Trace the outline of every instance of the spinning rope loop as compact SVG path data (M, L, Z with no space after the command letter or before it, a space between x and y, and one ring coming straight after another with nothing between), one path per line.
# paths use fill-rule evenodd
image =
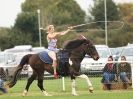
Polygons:
M94 28L90 29L89 25L99 23L105 23L105 21L98 21L94 22L90 22L86 23L73 26L72 25L73 29L70 30L73 31L86 31L84 30L89 31L105 31L105 29L100 28L96 29L98 28ZM107 21L108 26L109 24L108 29L109 30L116 30L114 31L122 29L124 26L124 22L122 21ZM110 29L109 27L110 26L111 26L110 24L112 23L119 23L119 26L118 27L120 28L116 28L116 26L114 29ZM46 28L40 28L40 29L45 31L48 29ZM81 29L82 28L84 27L87 27L87 29ZM117 25L118 25L118 24L114 24ZM115 25L111 25L113 26ZM80 29L78 29L79 27Z
M81 31L81 30L79 30L78 29L76 30L76 28L80 28L80 27L87 26L88 25L88 28L90 24L96 24L96 23L104 23L105 21L96 21L96 22L89 22L89 23L85 23L85 24L79 24L79 25L72 26L74 28L71 31ZM119 28L111 29L108 28L109 30L119 30L122 29L124 25L124 22L123 21L107 21L107 24L109 24L109 23L119 23ZM94 28L90 29L89 28L88 29L83 29L87 31L105 31L106 30L101 28L100 29L94 29ZM116 25L116 24L115 24ZM117 25L118 25L118 24ZM113 25L112 25L113 26ZM109 26L108 27L109 27Z

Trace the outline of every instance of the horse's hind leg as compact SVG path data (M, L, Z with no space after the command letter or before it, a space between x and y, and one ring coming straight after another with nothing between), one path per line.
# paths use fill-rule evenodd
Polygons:
M43 90L44 92L43 83L43 75L38 75L38 86L42 92Z
M27 84L23 93L23 96L26 96L28 92L30 86L35 79L36 79L37 75L33 70L33 73L29 79L28 78Z
M46 92L43 86L43 79L44 73L43 73L39 75L38 76L38 86L42 92L44 94L42 95L48 96L52 96Z

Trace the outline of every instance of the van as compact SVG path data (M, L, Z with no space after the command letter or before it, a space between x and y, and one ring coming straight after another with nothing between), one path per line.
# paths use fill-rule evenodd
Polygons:
M13 71L17 64L15 60L15 55L11 53L1 52L0 53L0 67L3 67L6 72L7 72L8 76L12 75Z
M122 60L120 58L121 56L125 56L126 57L126 61L130 61L128 62L133 63L133 45L128 45L124 47L123 48L123 49L120 56L118 60L118 61Z
M111 52L108 46L104 45L95 45L96 48L100 57L99 60L96 61L92 59L94 58L90 58L87 56L82 60L81 65L81 72L87 74L97 74L102 73L102 71L104 67L107 62L108 58L111 54Z
M4 54L5 53L14 55L14 61L7 64L4 64L4 67L6 67L7 72L8 70L9 76L13 76L12 75L16 66L18 66L18 65L20 62L23 56L28 54L32 54L32 46L30 45L17 45L19 46L15 46L12 48L4 50ZM27 75L27 70L28 70L27 66L24 66L23 71L22 69L21 75Z
M37 53L48 50L44 47L33 47L32 50L33 53Z

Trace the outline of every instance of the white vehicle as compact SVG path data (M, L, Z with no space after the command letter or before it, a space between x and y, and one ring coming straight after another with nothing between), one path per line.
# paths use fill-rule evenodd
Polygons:
M15 61L15 55L10 53L2 52L0 52L0 67L3 67L6 72L7 72L8 76L12 75L13 71L16 66L17 63ZM10 72L9 73L9 71L10 71Z
M2 52L0 52L0 63L2 67L2 63L3 65L8 64L9 64L15 61L15 55L10 53Z
M118 61L118 57L119 58L124 47L118 47L114 48L110 48L111 53L113 57L114 62L115 61Z
M21 59L22 59L23 56L27 54L31 54L32 52L32 46L30 45L18 45L20 46L16 46L12 48L4 50L4 52L14 54L15 56L15 62L16 60L18 65L19 64Z
M86 74L97 73L95 74L100 73L102 72L102 70L107 62L108 58L111 54L110 49L109 50L108 46L104 45L95 45L96 48L100 57L99 60L96 61L91 58L90 58L86 56L81 63L81 72Z
M5 66L11 76L13 72L15 67L18 66L18 65L20 62L23 56L27 54L31 54L32 52L32 46L30 45L18 45L20 46L16 46L12 48L4 50L4 53L13 54L14 56L14 62L11 62L7 64L5 64ZM29 69L25 66L22 71L21 74L27 75L27 73L26 68L27 70Z
M48 50L44 47L33 47L32 50L33 53L37 53Z
M124 47L118 60L118 61L122 60L120 58L121 56L125 56L127 61L129 61L131 63L132 62L133 64L133 45L128 45Z

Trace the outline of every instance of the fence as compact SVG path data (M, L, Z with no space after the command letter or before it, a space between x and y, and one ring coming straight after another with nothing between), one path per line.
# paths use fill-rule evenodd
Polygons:
M2 67L0 67L1 68L0 71L0 78L5 80L8 81L12 78L13 73L16 67L3 67L4 69L3 71ZM101 87L102 83L101 85L101 80L103 75L97 75L97 76L94 74L88 74L88 76L92 81L93 86L97 86ZM18 79L20 80L24 79L24 80L28 79L29 75L30 77L32 73L32 70L27 68L29 68L29 66L24 66L23 70L22 70L21 74L20 74ZM111 84L116 86L115 87L114 89L120 89L120 84L121 86L122 82L123 81L119 80L116 82L115 81L111 82ZM50 74L46 72L44 74L44 79L53 79L53 75ZM133 83L133 62L125 61L131 64L131 82ZM63 87L62 87L64 91L66 89L65 86L68 82L65 81L65 78L62 78L62 81ZM114 61L114 63L120 63L120 61ZM94 83L96 79L97 81L98 82L93 84L93 81ZM131 88L133 88L133 84L132 84Z

